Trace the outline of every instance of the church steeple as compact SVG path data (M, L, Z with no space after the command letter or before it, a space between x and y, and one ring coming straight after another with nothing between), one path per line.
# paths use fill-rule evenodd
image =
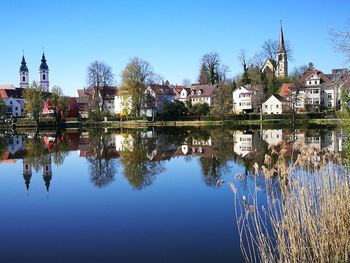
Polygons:
M19 86L20 84L20 88L27 88L29 85L29 72L24 55L23 54L20 69L19 68L20 81Z
M39 83L41 87L43 90L48 92L49 90L49 68L47 64L46 58L44 53L43 51L41 62L39 69L40 78L40 82Z
M282 23L281 21L280 31L279 42L278 53L286 53L286 51L285 46L283 32Z
M279 40L279 44L277 52L277 67L275 73L276 76L279 77L287 77L288 75L288 63L287 52L285 46L284 36L283 31L282 22L281 20L280 33Z

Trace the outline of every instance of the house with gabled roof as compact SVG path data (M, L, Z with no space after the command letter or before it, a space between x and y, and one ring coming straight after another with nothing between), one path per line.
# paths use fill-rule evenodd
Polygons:
M187 86L178 86L176 87L177 91L179 94L176 99L180 101L185 102L189 100L191 101L192 105L200 103L206 103L210 106L212 106L215 100L215 93L217 90L218 86L217 84L201 85L193 84L195 85Z
M269 96L262 105L262 113L265 114L280 114L285 113L288 109L288 103L286 99L281 96L277 94L273 94Z
M237 114L251 112L253 111L252 100L254 94L254 90L253 90L251 85L248 85L244 86L239 86L233 90L232 97L233 95L233 112Z
M170 86L171 85L159 84L149 84L146 88L144 93L145 95L144 102L142 106L141 113L141 114L146 116L149 117L153 117L155 116L157 112L162 112L165 105L174 101L176 96L175 92L173 90Z
M310 70L305 73L299 80L297 84L294 84L289 87L291 95L297 95L298 100L296 104L296 108L300 110L305 109L305 105L315 106L319 106L330 109L336 107L340 106L340 86L333 81L325 74L319 70Z

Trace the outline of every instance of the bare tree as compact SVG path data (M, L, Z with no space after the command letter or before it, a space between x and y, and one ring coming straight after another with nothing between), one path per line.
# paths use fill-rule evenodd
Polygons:
M191 84L191 80L187 78L185 78L184 80L183 78L182 85L185 86L190 86Z
M114 81L114 75L110 66L109 66L103 62L96 61L92 62L88 68L88 77L87 75L88 83L88 87L94 90L93 95L92 105L92 109L95 113L99 121L104 107L105 101L108 93L107 89L111 87Z
M223 82L225 83L227 81L229 72L230 72L230 70L229 66L228 66L224 64L222 64L219 69L219 82Z
M345 54L347 63L348 62L350 62L350 19L349 19L346 27L344 30L334 29L332 29L330 33L335 47L337 51L338 51Z
M219 54L215 52L204 54L201 60L201 67L200 71L199 82L202 84L213 84L218 83L218 78L219 78L218 74L220 66L221 60Z
M303 99L305 100L300 93L301 89L304 87L303 82L299 79L297 80L295 80L293 84L290 86L289 90L288 95L283 98L286 100L286 103L289 110L292 114L292 118L293 124L294 125L296 117L297 111L298 111L298 107Z
M242 85L251 84L251 80L249 76L247 64L246 54L245 50L241 49L239 54L238 59L240 62L243 68L243 73L240 80L240 84Z
M268 59L275 60L279 45L279 41L277 40L276 40L269 39L265 41L262 46L262 54L264 55L265 59ZM293 51L288 40L287 42L286 40L285 45L286 52L288 55L288 60L292 61L293 59Z

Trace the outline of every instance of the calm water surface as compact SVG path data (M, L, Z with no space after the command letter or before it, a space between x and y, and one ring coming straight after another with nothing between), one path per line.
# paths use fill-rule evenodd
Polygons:
M341 152L343 147L341 130L245 130L172 128L159 130L154 129L90 132L64 131L52 131L5 133L1 134L0 195L1 222L0 229L1 239L0 262L242 262L234 209L233 194L227 183L233 182L243 194L253 187L254 180L250 174L255 162L262 164L265 153L276 147L285 149L290 160L301 147L313 147L317 149ZM262 179L259 188L262 200L267 193Z

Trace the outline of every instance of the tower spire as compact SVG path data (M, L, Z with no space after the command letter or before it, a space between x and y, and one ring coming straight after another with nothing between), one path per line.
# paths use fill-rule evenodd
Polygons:
M29 72L24 55L24 51L22 49L23 54L22 55L21 65L19 71L20 81L19 86L20 84L20 88L27 88L29 85Z
M282 20L280 20L280 31L279 42L278 53L286 53L285 45L284 41L283 28L282 24Z
M40 85L44 91L48 92L49 90L49 68L47 64L47 61L45 55L44 50L43 50L41 62L39 69L40 79Z

